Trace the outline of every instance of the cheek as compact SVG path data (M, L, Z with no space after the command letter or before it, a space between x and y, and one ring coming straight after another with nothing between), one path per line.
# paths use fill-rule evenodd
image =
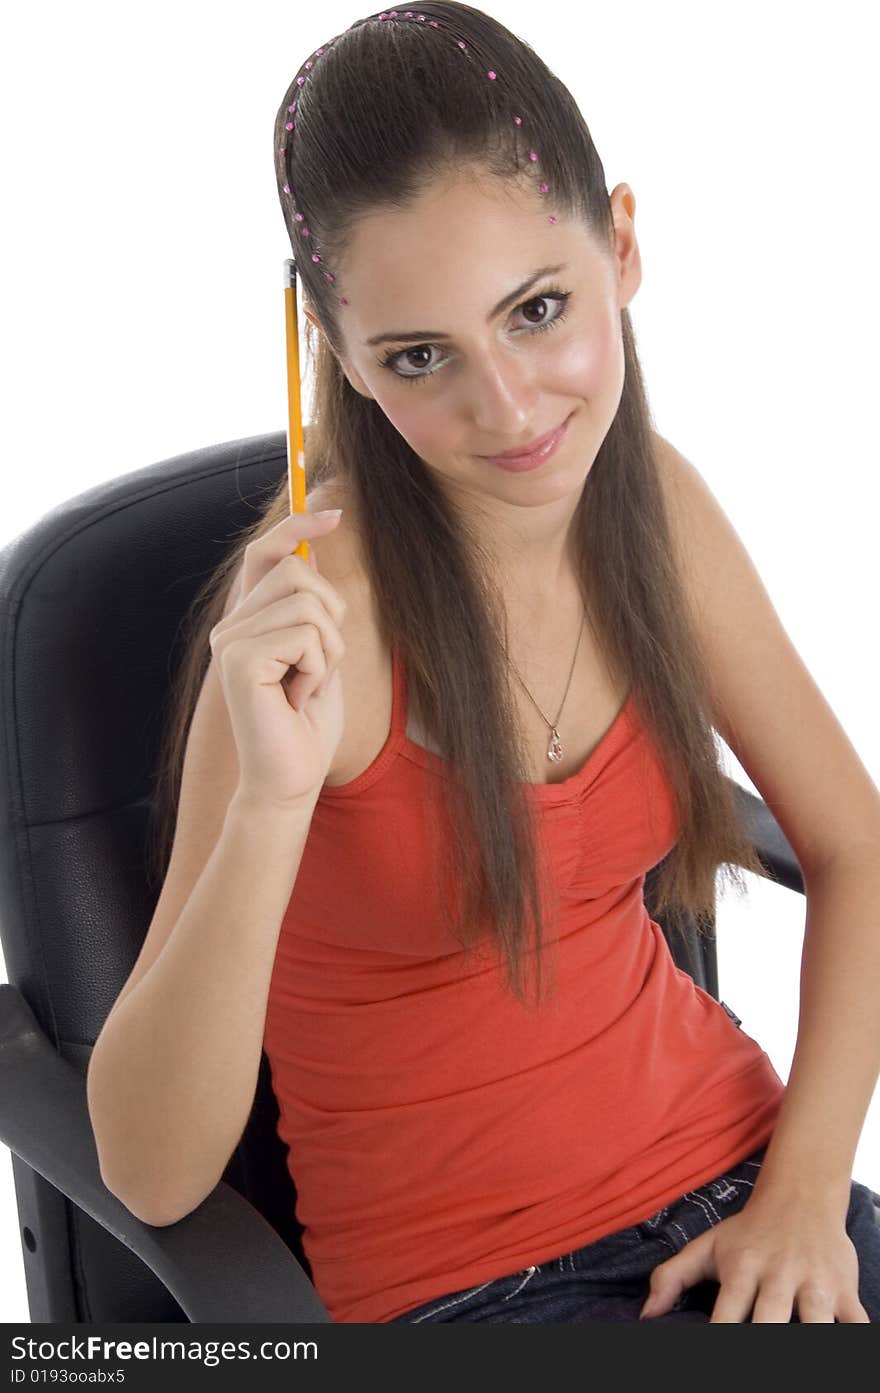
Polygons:
M430 386L404 387L393 394L393 399L376 400L389 421L415 452L421 456L428 455L440 448L450 439L452 431L448 406L444 409L439 400L433 402Z
M586 332L566 336L554 355L554 374L558 387L574 396L585 396L593 400L618 395L622 388L624 367L623 346L619 327L610 316L603 316L592 322Z

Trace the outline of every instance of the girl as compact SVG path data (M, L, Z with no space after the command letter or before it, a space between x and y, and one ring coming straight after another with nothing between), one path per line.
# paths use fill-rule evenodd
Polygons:
M480 10L443 0L358 21L310 55L284 94L273 132L278 192L302 287L316 367L314 417L306 435L309 511L290 517L287 481L215 578L187 662L169 738L157 864L161 874L177 804L175 843L145 947L92 1053L88 1096L106 1183L150 1223L171 1223L196 1206L219 1180L248 1118L262 1049L269 1060L312 1280L336 1322L672 1320L858 1322L880 1319L880 1238L870 1192L849 1174L880 1058L877 1016L880 796L784 633L740 541L697 473L652 427L628 308L641 279L631 188L606 189L603 168L576 102L530 47ZM758 1044L675 964L644 899L645 874L658 865L657 911L712 923L718 872L760 871L717 758L717 730L777 813L806 875L809 914L799 1041L787 1089ZM315 538L311 565L291 553Z

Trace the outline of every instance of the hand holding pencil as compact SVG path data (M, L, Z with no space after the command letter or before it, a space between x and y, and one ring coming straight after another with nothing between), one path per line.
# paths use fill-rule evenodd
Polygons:
M339 521L338 511L311 513L306 510L295 308L288 302L288 373L292 420L288 443L291 513L246 547L236 603L211 631L209 641L227 706L238 755L238 792L250 801L282 811L313 807L328 773L344 729L342 684L338 669L346 650L340 630L347 609L343 597L318 570L307 539L327 535ZM288 283L287 295L295 298L295 284Z

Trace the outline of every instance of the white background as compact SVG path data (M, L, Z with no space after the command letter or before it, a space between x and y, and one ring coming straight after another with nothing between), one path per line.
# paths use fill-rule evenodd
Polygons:
M790 635L876 783L880 774L877 633L877 208L874 8L871 4L631 2L624 6L493 1L489 11L532 44L578 99L604 164L608 189L625 180L634 189L644 282L630 307L657 427L699 468L745 542ZM197 447L286 428L281 262L290 252L276 196L271 127L287 85L309 53L364 14L343 4L154 2L147 7L94 3L18 6L6 16L1 96L4 151L3 353L5 470L0 546L60 502L101 481ZM805 900L773 884L750 877L747 899L723 898L718 913L720 992L787 1079L795 1038ZM0 1320L29 1320L8 1150L0 1147ZM855 1157L854 1176L880 1191L880 1105L875 1094ZM757 792L731 755L728 772Z

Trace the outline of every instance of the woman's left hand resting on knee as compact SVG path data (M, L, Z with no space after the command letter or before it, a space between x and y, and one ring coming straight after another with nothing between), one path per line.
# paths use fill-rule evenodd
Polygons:
M657 1317L671 1310L684 1290L706 1279L720 1284L709 1322L790 1323L794 1306L800 1323L871 1323L858 1295L859 1256L836 1207L823 1207L820 1200L809 1203L801 1197L786 1199L777 1193L771 1197L753 1194L741 1211L730 1216L688 1242L676 1255L654 1267L650 1280L650 1292L639 1318Z

